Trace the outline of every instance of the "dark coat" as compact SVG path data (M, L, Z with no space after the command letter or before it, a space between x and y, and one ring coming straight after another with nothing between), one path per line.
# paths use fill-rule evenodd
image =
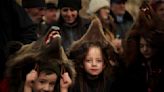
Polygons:
M131 16L129 12L127 12L127 10L123 16L123 21L122 22L118 22L115 15L114 15L112 11L110 11L110 15L114 18L114 22L116 27L116 30L115 37L121 38L125 38L126 32L131 28L134 21L132 16Z
M95 79L89 78L87 76L87 74L83 76L83 82L81 82L83 83L79 82L81 78L79 78L77 77L75 81L75 83L72 87L71 91L69 92L113 92L111 90L111 86L113 82L113 81L108 79L104 79L103 76L99 76L99 77ZM85 88L81 88L80 85L83 84L82 86Z
M0 77L2 78L3 73L7 56L8 56L6 52L7 48L6 48L8 43L11 41L19 41L25 44L30 43L35 40L36 40L36 35L34 29L35 31L35 26L32 21L28 16L27 14L21 6L20 6L13 0L1 0L0 3L0 13L1 11L0 18L1 22L0 23Z

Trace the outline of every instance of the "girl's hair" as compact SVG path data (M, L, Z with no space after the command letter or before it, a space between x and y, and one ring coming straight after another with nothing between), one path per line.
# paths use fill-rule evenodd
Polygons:
M105 66L104 70L103 71L99 76L101 77L102 81L101 80L100 85L98 89L99 91L104 92L105 88L106 81L112 76L110 74L111 70L111 65L109 61L112 60L116 60L116 58L114 58L116 54L114 51L113 47L111 47L111 45L107 43L103 43L99 41L83 41L85 42L81 43L80 47L76 49L72 49L69 54L69 58L73 59L73 61L75 64L75 68L78 74L77 75L78 82L80 83L80 88L81 92L84 92L82 91L87 90L87 85L85 85L86 81L85 79L84 81L84 76L86 76L86 73L83 67L83 62L87 54L90 47L97 47L101 49L104 62Z

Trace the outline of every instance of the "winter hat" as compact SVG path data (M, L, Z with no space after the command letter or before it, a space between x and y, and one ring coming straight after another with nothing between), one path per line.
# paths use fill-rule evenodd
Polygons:
M53 3L49 2L50 3L46 3L46 9L57 9L57 5Z
M22 7L25 8L30 8L41 7L45 7L46 6L45 1L46 0L22 0Z
M92 14L96 12L100 9L104 7L110 7L110 0L106 1L108 0L91 0L89 4L89 9L88 7L87 13Z
M81 4L81 0L59 0L58 3L58 8L60 8L60 9L64 7L69 7L73 8L77 10L80 10L82 8Z

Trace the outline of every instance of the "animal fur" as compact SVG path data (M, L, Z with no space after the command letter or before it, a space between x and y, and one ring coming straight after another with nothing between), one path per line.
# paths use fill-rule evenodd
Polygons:
M59 62L64 68L64 70L68 72L73 82L76 75L76 73L73 66L72 61L68 60L67 56L66 56L64 51L61 45L61 37L59 36L57 36L54 38L51 37L49 43L46 43L46 41L52 31L51 29L45 36L40 39L36 41L31 43L31 44L24 45L17 51L12 55L10 57L6 64L7 68L6 74L10 79L10 86L11 92L21 92L22 85L25 80L25 76L30 70L34 69L35 64L39 62L31 62L33 61L42 60L40 59L47 60L51 60L55 59L61 62Z

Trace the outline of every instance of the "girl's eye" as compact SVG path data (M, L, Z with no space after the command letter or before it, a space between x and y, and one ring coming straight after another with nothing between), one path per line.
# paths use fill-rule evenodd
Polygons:
M101 60L97 60L98 63L101 63L103 61Z
M84 60L89 63L93 61L91 60Z
M55 82L51 82L50 84L51 86L55 86Z

